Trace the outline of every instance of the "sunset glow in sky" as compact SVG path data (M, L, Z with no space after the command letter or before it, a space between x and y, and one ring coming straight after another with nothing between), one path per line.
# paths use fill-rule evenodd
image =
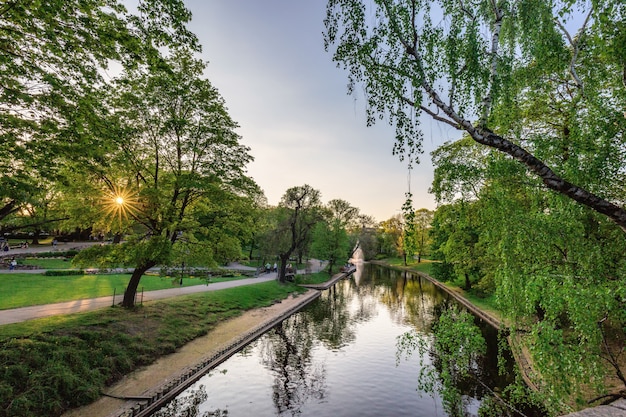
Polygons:
M373 127L365 127L365 101L362 90L347 96L347 74L332 61L332 54L324 50L322 33L326 2L319 0L186 0L186 6L194 13L190 28L198 36L203 47L202 59L209 62L206 75L224 98L230 114L241 126L238 132L256 160L248 166L248 172L264 190L270 204L276 205L289 187L307 184L321 191L323 203L339 197L381 222L399 213L408 188L408 166L392 154L394 130L386 121L380 121ZM423 124L425 153L420 157L421 163L412 170L410 182L416 208L435 208L434 198L426 192L431 184L433 173L429 152L447 140L457 139L460 135L454 129L428 121Z

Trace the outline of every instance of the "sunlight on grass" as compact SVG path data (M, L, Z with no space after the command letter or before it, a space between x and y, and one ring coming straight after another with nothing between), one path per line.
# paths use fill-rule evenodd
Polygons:
M0 288L0 310L5 309L61 302L80 299L100 297L113 295L114 289L117 294L123 294L130 278L129 274L86 275L80 276L46 276L39 274L15 273L2 275L3 284ZM139 291L143 290L147 291L171 288L179 285L170 278L157 276L144 275L139 285ZM186 278L182 281L184 286L201 285L206 284L206 280L199 278Z

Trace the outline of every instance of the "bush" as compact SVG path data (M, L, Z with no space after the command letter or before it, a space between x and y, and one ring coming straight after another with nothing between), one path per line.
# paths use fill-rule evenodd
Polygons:
M45 277L46 276L66 276L83 275L85 274L84 270L48 270L44 272Z
M80 251L76 250L66 250L68 251L56 252L44 252L38 253L37 252L36 257L41 258L61 258L59 257L71 258L75 256Z

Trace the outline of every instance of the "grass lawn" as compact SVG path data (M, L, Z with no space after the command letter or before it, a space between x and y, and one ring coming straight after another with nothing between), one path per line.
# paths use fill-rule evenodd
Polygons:
M433 261L426 259L422 258L418 264L417 260L408 260L406 268L415 271L423 272L430 275L431 270L431 266ZM397 267L405 267L404 262L402 258L385 258L380 261L386 264Z
M296 283L299 284L310 284L308 285L321 284L327 282L331 278L327 271L323 271L321 272L302 275L296 275Z
M292 284L283 285L273 281L246 286L149 302L135 309L107 308L92 312L57 316L20 323L0 326L0 359L2 375L0 381L0 416L60 416L67 409L90 403L96 399L105 388L133 370L151 363L159 357L172 352L189 341L205 334L218 323L251 308L267 306L294 293L306 291Z
M0 274L0 310L14 308L105 296L111 296L115 291L118 295L123 293L130 278L130 274L113 274L70 276L46 276L39 274L17 273ZM149 275L144 275L139 285L138 291L147 291L171 288L178 285L178 279ZM184 277L183 286L203 285L207 283L205 278L192 278ZM226 278L211 278L211 282L247 278L243 276Z

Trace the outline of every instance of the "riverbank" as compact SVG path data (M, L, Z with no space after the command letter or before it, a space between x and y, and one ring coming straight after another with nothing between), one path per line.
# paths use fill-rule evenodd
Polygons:
M301 285L309 288L307 292L276 301L273 305L248 311L239 316L219 323L205 335L186 344L173 353L162 357L152 364L141 368L127 375L121 380L108 388L99 399L88 405L65 413L62 417L124 417L148 415L192 384L209 370L215 367L236 353L243 347L321 295L320 290L325 289L354 272L354 269L344 273L336 274L326 282L321 284Z
M395 269L409 271L422 277L444 291L464 306L475 315L496 329L507 333L507 339L512 353L521 375L528 387L532 390L538 392L539 389L535 381L540 378L533 368L531 355L518 334L513 335L508 334L510 326L499 315L487 311L479 307L463 296L463 292L460 288L447 286L437 280L425 272L415 270L410 267L396 265L392 265L383 261L370 261L371 263ZM592 407L569 414L563 417L609 417L626 416L626 399L620 399L609 404Z
M89 405L66 412L63 417L107 417L140 415L139 411L147 409L148 398L162 397L172 390L186 387L195 381L194 377L203 373L201 369L214 367L236 352L239 344L246 344L267 329L275 325L319 296L319 291L311 290L303 294L289 297L270 306L249 311L239 316L220 323L206 335L189 342L175 352L162 357L152 364L126 375L123 379L107 389L100 399Z

